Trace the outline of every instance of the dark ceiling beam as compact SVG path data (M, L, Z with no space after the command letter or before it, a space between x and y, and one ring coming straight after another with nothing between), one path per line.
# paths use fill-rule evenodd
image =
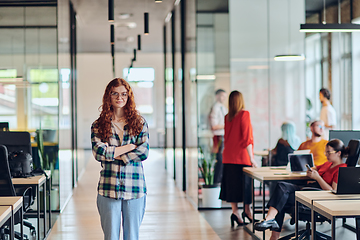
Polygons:
M36 6L40 7L45 6L43 7L53 6L57 6L57 1L55 0L43 1L45 0L31 0L27 1L21 0L14 0L10 1L4 0L5 1L0 1L0 6L3 7L23 7Z

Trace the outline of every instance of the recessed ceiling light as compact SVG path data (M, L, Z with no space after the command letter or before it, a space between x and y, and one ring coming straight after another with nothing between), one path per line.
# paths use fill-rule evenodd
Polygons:
M133 38L135 37L129 36L127 38L126 36L126 41L129 42L134 42L135 39Z
M118 27L127 27L131 29L133 29L137 27L137 24L134 22L123 22L119 23L115 23L115 26Z
M137 24L134 22L128 22L127 25L128 28L132 29L136 28Z
M131 17L133 15L129 13L120 13L118 16L119 19L127 19Z

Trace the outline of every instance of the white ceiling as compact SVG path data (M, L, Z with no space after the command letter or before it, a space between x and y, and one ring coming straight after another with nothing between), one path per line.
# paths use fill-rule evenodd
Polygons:
M137 48L137 35L141 33L141 46L143 52L162 52L163 47L162 43L163 39L162 34L164 24L166 16L174 7L174 0L163 0L162 3L157 3L153 0L115 0L115 52L133 52L133 48ZM78 52L110 52L110 24L108 21L108 0L72 0L75 9L77 13L77 38ZM144 12L149 12L149 35L144 35ZM120 13L129 13L133 16L127 19L121 19L118 17ZM122 26L129 22L135 22L137 26L133 29ZM125 39L131 37L135 40L132 42L127 42Z

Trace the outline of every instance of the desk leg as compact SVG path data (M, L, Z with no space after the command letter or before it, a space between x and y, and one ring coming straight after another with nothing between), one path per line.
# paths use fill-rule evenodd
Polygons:
M298 240L298 217L299 211L298 213L299 207L299 203L295 198L295 239Z
M356 226L356 234L357 238L355 239L360 240L360 218L355 218Z
M252 195L252 204L253 208L252 215L252 219L255 219L255 200L254 185L254 180L255 179L251 178ZM254 228L255 223L256 222L252 221L252 232L255 233L255 229Z
M14 222L15 224L14 214L13 209L11 212L10 218L9 231L9 236L10 238L8 239L13 240L15 239Z
M43 185L43 210L44 220L43 218L44 224L43 223L44 227L44 239L46 238L47 230L46 224L47 222L47 212L46 214L47 209L46 204L47 206L46 197L47 193L46 188L46 181Z
M36 185L36 189L37 201L37 236L38 240L40 240L40 207L41 209L40 202L40 186Z
M331 232L331 236L332 240L335 240L335 231L336 223L335 222L336 218L334 217L332 217L331 222L331 230L332 228Z
M263 181L262 184L262 208L263 218L261 219L265 219L265 181ZM265 240L265 231L263 231L263 240ZM253 219L255 219L254 217Z
M50 230L52 225L51 224L51 178L47 179L48 186L47 187L48 191L49 207L49 214L48 218L49 216L48 222L49 224L48 229Z
M20 212L20 229L21 239L24 239L23 234L24 234L23 231L24 227L23 222L23 208L21 205Z
M316 214L317 213L313 210L313 206L311 206L311 240L315 240L316 224L315 220Z

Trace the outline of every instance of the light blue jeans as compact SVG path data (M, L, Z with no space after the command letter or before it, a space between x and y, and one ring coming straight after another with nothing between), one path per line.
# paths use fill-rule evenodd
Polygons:
M100 216L102 229L104 233L104 240L120 240L120 235L121 217L122 215L123 220L122 224L123 228L123 240L139 240L139 229L145 212L146 200L146 195L143 197L138 199L126 200L119 199L119 200L104 197L98 194L97 201L97 205Z

